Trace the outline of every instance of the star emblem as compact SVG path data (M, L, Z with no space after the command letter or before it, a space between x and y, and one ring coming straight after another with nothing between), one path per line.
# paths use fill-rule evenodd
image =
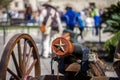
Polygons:
M58 44L54 44L54 46L58 49L56 50L61 50L62 52L66 51L64 49L65 44L63 43L62 42L60 38L60 42Z

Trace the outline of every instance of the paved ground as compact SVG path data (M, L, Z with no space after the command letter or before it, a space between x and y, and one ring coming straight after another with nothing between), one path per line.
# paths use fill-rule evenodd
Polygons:
M44 75L51 74L51 68L50 64L51 62L51 58L45 59L40 57L41 67L41 75ZM41 46L40 41L41 43L41 37L39 31L40 30L35 30L37 29L31 31L30 30L28 34L30 34L33 38L35 41L39 51L40 54L41 52ZM9 40L14 34L23 32L24 34L24 32L27 33L27 32L21 30L17 31L13 30L14 31L8 31L6 38L5 36L6 42L9 41ZM4 49L4 44L3 43L4 39L2 38L4 38L2 34L0 36L0 57L1 57L3 49ZM84 38L84 42L86 40L95 41L99 41L99 35L98 37L94 36L95 37L90 37L89 35L85 35L87 36ZM102 38L101 41L104 41L108 39L109 37L110 39L110 34L106 33L108 34L103 34L102 32L101 37ZM117 76L115 72L106 72L107 77L108 76L111 76L116 77ZM57 74L57 63L54 63L55 74ZM83 40L79 40L82 41L83 41Z

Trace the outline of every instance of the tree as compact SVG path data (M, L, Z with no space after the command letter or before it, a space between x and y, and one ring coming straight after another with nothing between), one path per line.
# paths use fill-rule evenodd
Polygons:
M115 33L119 31L120 31L120 1L115 5L116 4L111 5L108 9L107 7L107 11L102 15L102 20L104 20L103 23L104 21L107 25L107 26L104 31L104 32L108 32Z
M3 8L7 8L10 2L14 0L0 0L0 9Z
M111 32L113 35L114 36L105 42L105 47L106 49L109 53L110 58L113 59L114 53L115 53L115 49L117 45L119 40L120 40L120 1L115 5L116 4L111 5L108 9L107 7L107 12L105 12L102 16L102 20L105 20L103 22L107 24L107 26L104 31L105 32Z

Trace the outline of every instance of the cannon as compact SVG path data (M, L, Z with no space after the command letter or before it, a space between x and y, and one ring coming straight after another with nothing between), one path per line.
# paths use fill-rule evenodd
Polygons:
M65 37L67 36L63 37L65 36L57 38L52 42L52 49L53 53L55 53L56 54L55 59L58 63L58 68L59 72L63 74L64 76L64 80L92 80L90 79L97 80L119 80L120 78L119 79L120 73L120 52L119 54L120 48L119 50L120 46L120 41L117 47L116 48L116 53L117 57L115 57L115 61L113 66L118 76L118 78L111 78L106 76L105 74L104 67L103 69L104 62L103 62L98 58L97 54L93 52L88 48L77 43L74 43L70 41L71 40Z
M94 77L94 78L97 77L105 76L105 74L102 68L101 69L102 63L102 62L97 56L95 53L91 52L92 51L88 48L79 44L73 43L66 39L62 37L60 37L56 39L52 42L52 47L53 53L54 53L58 56L55 56L55 58L57 61L59 65L58 64L58 69L60 73L64 74L65 78L65 80L84 80L82 79L86 80L89 80Z
M100 60L96 57L94 53L91 52L88 48L78 44L74 44L62 37L56 38L52 43L52 47L53 53L55 53L54 57L51 59L58 62L58 70L62 75L52 75L54 74L46 75L41 75L40 59L37 47L35 42L30 35L23 33L18 33L20 34L15 34L8 42L5 46L1 59L0 64L0 80L78 80L82 79L83 80L87 80L91 79L96 80L113 80L110 78L105 76L105 74L101 66ZM119 77L119 70L120 68L119 61L117 58L117 64L115 61L114 66L114 67ZM83 64L87 62L87 68L85 68L86 64L85 65ZM86 54L90 57L87 57L84 55L82 54ZM117 46L116 52L118 52L118 48ZM42 79L41 78L43 76L45 77ZM120 80L118 79L112 79L115 80ZM11 66L8 64L12 64ZM83 58L84 56L84 60ZM88 53L90 54L87 54ZM93 58L90 58L91 57Z

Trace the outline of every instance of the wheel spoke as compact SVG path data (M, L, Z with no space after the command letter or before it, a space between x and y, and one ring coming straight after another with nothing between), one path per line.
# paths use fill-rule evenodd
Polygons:
M22 72L23 74L24 70L22 68L22 58L21 53L22 55L21 50L21 45L19 40L18 42L18 53L19 65L20 69Z
M27 47L27 40L25 40L24 45L23 56L23 61L25 64L26 59L26 55Z
M29 75L29 74L32 70L37 61L37 59L35 59L27 71L27 73L25 74Z
M23 62L22 60L23 65L23 69L26 74L26 67L25 69L26 63L25 65L26 60L26 56L27 46L27 40L24 41L24 45L23 56Z
M26 64L26 70L28 67L30 62L30 58L33 50L33 47L31 47L29 51L29 52Z
M17 72L17 74L20 76L18 77L22 77L20 69L18 65L17 60L13 51L12 54L13 61L15 65Z
M7 69L7 70L12 76L18 80L20 80L20 76L19 78L13 71L8 68Z

